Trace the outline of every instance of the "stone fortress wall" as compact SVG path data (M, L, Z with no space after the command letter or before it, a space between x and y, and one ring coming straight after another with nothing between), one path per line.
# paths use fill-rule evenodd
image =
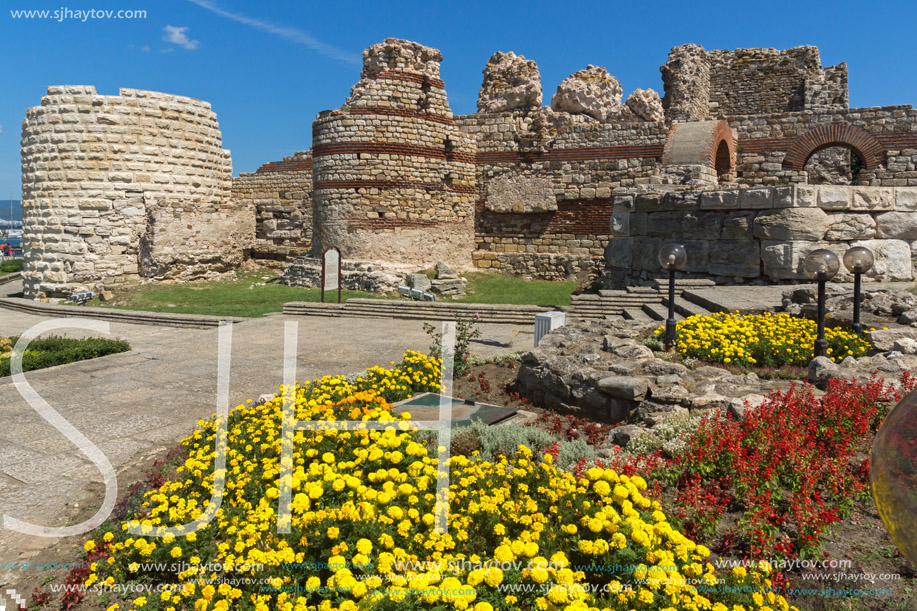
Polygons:
M276 265L309 251L312 241L312 151L302 151L278 161L265 164L252 173L242 173L232 181L232 202L254 210L256 228L250 257L265 265Z
M236 267L245 256L277 264L336 245L350 261L380 261L393 270L415 270L443 260L460 269L479 268L555 280L610 268L617 281L638 282L655 273L647 253L661 240L697 240L696 260L688 274L725 281L791 281L798 276L794 261L812 244L888 239L901 242L878 253L898 262L878 267L897 271L916 237L910 238L909 187L917 187L917 112L909 106L848 109L846 64L822 69L817 48L706 50L696 44L673 48L661 70L665 95L638 88L625 101L621 84L604 68L590 65L564 79L546 106L536 62L511 53L495 52L486 65L476 113L454 117L439 73L440 51L413 42L390 38L364 51L363 74L340 109L322 112L314 123L312 148L231 179L228 154L221 149L216 118L205 103L167 95L123 90L121 96L99 96L90 88L52 88L23 124L23 177L27 223L27 285L31 295L118 276L197 277ZM905 229L887 233L891 213Z
M206 277L240 265L253 227L230 198L232 180L230 153L222 148L219 124L208 103L184 97L123 88L117 96L99 95L92 86L50 86L39 107L30 108L22 125L22 167L25 258L23 276L26 297L66 295L85 286L127 277L182 279Z

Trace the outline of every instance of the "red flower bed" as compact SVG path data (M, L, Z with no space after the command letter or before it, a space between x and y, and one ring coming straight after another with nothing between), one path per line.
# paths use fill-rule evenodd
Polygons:
M743 422L717 411L702 419L696 431L689 437L686 451L676 456L663 456L658 452L643 458L619 452L610 466L625 473L634 472L659 480L658 492L674 504L674 514L681 519L687 536L705 538L720 552L743 552L757 559L778 554L807 557L817 554L824 529L848 513L856 501L868 495L868 455L872 437L890 407L915 386L915 380L905 372L900 390L876 378L864 384L842 379L831 381L823 398L815 397L811 385L795 386L786 392L774 391L761 407L748 411ZM722 522L727 513L737 520L729 529Z

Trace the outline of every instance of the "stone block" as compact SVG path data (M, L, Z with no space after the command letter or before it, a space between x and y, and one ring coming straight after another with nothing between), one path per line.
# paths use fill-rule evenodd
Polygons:
M794 205L791 207L815 207L817 204L817 188L812 186L804 185L796 185L795 190ZM775 200L775 207L778 207Z
M873 236L860 236L863 238L869 238L874 237L895 239L913 241L917 240L917 213L911 212L896 212L888 212L877 215L875 222L876 226L876 230Z
M824 239L831 241L845 241L861 239L871 239L876 237L876 222L870 214L858 213L833 212L828 214L829 220L829 227Z
M917 188L895 188L895 211L912 212L917 211Z
M633 238L616 237L612 239L605 248L605 258L606 262L610 267L623 268L630 268L633 260Z
M682 230L683 212L661 212L648 215L647 224L647 235L674 239L680 237Z
M784 208L784 209L765 211L758 214L754 222L754 237L765 240L776 240L795 241L802 240L815 241L823 238L829 227L828 215L822 210L818 208Z
M738 191L734 190L725 190L723 191L712 191L702 193L700 197L700 209L734 209L737 207L738 195Z
M630 236L630 219L631 213L622 211L614 211L611 216L610 223L610 227L611 235L615 237L625 236L623 237Z
M761 272L760 267L761 261L760 244L754 240L738 240L728 241L724 240L718 242L710 249L709 262L706 272L714 275L753 278L759 277Z
M632 268L637 271L645 270L658 271L661 269L658 262L658 252L664 241L659 239L646 238L642 239L634 239L632 259Z
M630 218L630 235L636 237L645 236L647 232L649 213L631 213Z
M761 241L761 256L764 274L774 280L799 280L808 279L803 270L803 260L808 253L818 248L825 248L830 245L823 242L801 241Z
M686 252L686 261L681 271L692 273L705 273L709 263L711 250L714 250L717 246L717 242L713 242L705 240L683 240L682 243ZM659 264L657 255L656 264L656 268L663 273Z
M772 207L775 208L802 207L797 204L796 187L792 185L773 187L773 192Z
M758 213L754 211L736 211L728 214L724 220L721 234L721 238L725 240L744 240L753 238L753 229L754 219Z
M817 206L823 209L838 210L845 210L850 208L851 194L851 190L849 187L837 186L819 186L817 189Z
M893 189L885 187L854 187L852 191L851 209L856 210L867 210L871 211L884 210L893 210L895 202Z
M431 280L424 274L412 274L408 276L408 283L410 287L423 291L428 291L432 286Z
M488 182L485 208L496 213L530 213L553 212L558 209L552 180L542 177L518 175L511 175L496 178Z
M694 239L715 240L719 238L721 233L723 224L725 217L725 213L717 212L692 211L685 212L682 222L682 235L687 239Z
M641 401L646 395L649 389L648 379L641 377L619 376L614 376L600 379L597 384L598 388L603 392L613 397L636 401Z
M676 210L695 209L699 207L699 199L700 195L698 192L686 191L675 191L666 193L663 203L664 210Z
M633 212L635 210L634 203L634 195L631 193L622 193L612 197L611 204L613 210L620 210L629 212Z
M863 246L872 250L875 258L875 263L873 267L865 276L881 280L913 280L913 269L911 249L906 241L891 239L876 239L852 242L849 247Z
M738 207L741 209L767 209L772 207L773 190L769 188L754 188L750 189L741 189L739 193L739 203Z
M642 194L637 194L635 198L631 196L633 203L633 210L636 212L655 212L663 210L663 203L664 193L644 193ZM615 196L614 205L616 210L618 206L617 201L619 196Z

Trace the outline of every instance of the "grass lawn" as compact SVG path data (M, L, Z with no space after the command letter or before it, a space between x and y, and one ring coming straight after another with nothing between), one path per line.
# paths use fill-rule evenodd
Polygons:
M284 303L295 301L319 302L321 295L320 289L312 289L288 287L280 283L275 270L261 268L240 273L237 280L221 280L176 284L145 284L114 291L114 301L102 304L98 298L86 304L91 306L112 307L137 310L224 316L258 317L271 312L281 312ZM496 304L569 305L571 292L576 288L576 282L524 281L520 279L491 273L474 272L463 275L468 279L468 295L457 302ZM398 295L350 291L342 291L342 299L358 298L401 299ZM330 300L336 300L336 294L332 293Z
M570 305L570 294L577 288L576 280L566 281L525 280L506 275L482 272L469 272L461 275L468 279L465 298L456 301L471 303L530 305L550 306L555 305Z
M114 300L103 304L97 298L89 302L89 306L113 307L136 310L221 316L259 317L267 313L282 311L284 302L305 301L317 302L321 300L321 290L317 288L312 289L289 287L280 283L275 270L257 269L252 271L240 272L237 280L220 280L170 284L151 283L114 291ZM354 291L342 291L342 300L355 297L370 298L384 297L378 294ZM337 293L332 293L325 301L336 301Z

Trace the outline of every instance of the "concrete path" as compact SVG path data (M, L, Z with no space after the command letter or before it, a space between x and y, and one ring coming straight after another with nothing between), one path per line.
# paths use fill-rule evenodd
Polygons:
M128 340L133 347L130 352L25 374L31 386L55 409L102 450L119 471L175 445L216 409L217 329L192 330L114 323L110 324L111 336ZM419 321L367 319L344 319L275 315L233 325L230 406L277 391L281 383L284 322L298 322L298 379L303 380L330 374L359 372L370 366L397 362L406 349L426 350L431 344ZM44 525L58 526L74 522L75 504L92 505L92 510L80 518L91 516L101 499L98 493L87 495L86 486L103 481L99 472L83 454L24 401L8 377L0 380L0 514ZM2 569L3 563L40 560L60 544L53 539L32 538L6 529L0 530L0 586L15 587L23 571ZM472 346L473 352L483 355L530 349L533 339L532 326L481 325L484 337ZM48 318L0 309L0 336L17 335ZM77 330L60 334L77 337L88 335ZM132 482L119 481L122 490Z

